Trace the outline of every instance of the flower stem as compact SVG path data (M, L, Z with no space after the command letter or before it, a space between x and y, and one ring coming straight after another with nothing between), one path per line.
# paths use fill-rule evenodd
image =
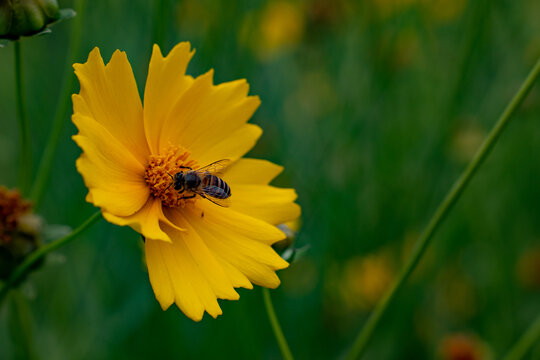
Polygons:
M29 130L29 125L26 110L26 103L24 94L23 79L23 72L21 56L21 45L20 41L14 41L14 48L15 79L16 91L17 111L20 130L20 154L19 185L22 193L26 194L29 185L31 173L31 150Z
M76 5L76 16L74 20L67 61L67 65L64 72L61 93L58 101L51 131L41 158L36 177L32 187L30 197L37 209L42 199L49 178L53 163L55 153L59 143L66 118L70 109L71 101L70 96L74 83L74 75L71 66L76 60L80 47L80 42L82 26L82 16L84 8L85 0L79 0Z
M99 210L90 217L77 228L69 234L46 245L42 246L28 256L24 260L11 274L7 280L0 288L0 304L10 289L12 287L27 274L34 264L50 252L55 250L69 243L82 233L99 219L101 218L101 213Z
M293 357L286 340L281 328L274 309L271 299L270 293L267 288L262 288L263 298L265 306L266 311L268 315L273 331L279 346L281 352L284 359L289 360L293 360Z
M403 285L415 268L428 246L434 234L462 193L478 169L487 157L514 113L530 91L540 73L540 58L525 80L521 87L510 102L467 167L440 204L415 246L406 263L393 283L378 303L355 340L348 354L346 359L357 359L363 354L370 339L381 318L398 291Z
M23 359L34 360L39 358L34 343L32 314L27 300L20 291L12 291L10 301L10 307L8 313L8 319L9 331L14 351L14 358L19 359Z
M531 348L533 345L537 345L540 341L540 316L538 316L534 322L514 345L504 358L504 360L518 360L523 358Z

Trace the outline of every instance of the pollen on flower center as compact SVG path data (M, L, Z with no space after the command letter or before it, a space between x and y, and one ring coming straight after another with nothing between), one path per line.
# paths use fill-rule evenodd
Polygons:
M146 169L144 178L150 189L151 194L162 201L162 204L168 207L184 207L186 204L195 202L196 198L186 199L181 198L192 194L180 193L172 186L173 179L171 178L177 173L181 171L186 171L185 167L196 168L197 162L188 158L190 153L181 147L171 145L156 155L151 155Z

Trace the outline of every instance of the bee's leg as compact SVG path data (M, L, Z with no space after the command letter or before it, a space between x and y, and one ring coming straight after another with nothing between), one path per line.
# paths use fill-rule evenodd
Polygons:
M198 194L194 194L190 196L186 196L179 198L182 199L189 199L193 198Z
M177 166L182 169L187 169L192 170L192 168L191 167L183 166Z

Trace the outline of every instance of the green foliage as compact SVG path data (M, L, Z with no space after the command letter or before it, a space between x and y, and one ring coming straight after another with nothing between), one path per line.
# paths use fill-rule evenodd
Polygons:
M97 45L107 60L116 48L127 51L141 93L144 86L153 35L160 37L166 53L178 41L189 40L197 52L188 72L194 76L215 67L217 82L246 78L263 103L252 120L265 130L251 156L269 159L286 167L276 184L297 189L303 210L302 224L294 242L298 248L310 244L310 250L280 275L283 284L271 296L292 353L298 358L335 358L343 354L363 325L387 278L392 278L435 210L540 54L539 1L394 1L302 0L276 9L264 1L187 0L166 2L170 8L163 20L164 32L154 27L151 16L157 7L144 0L87 1L78 63ZM540 185L540 124L540 94L538 86L522 106L492 153L437 234L430 249L380 324L365 358L401 359L438 358L449 334L464 333L479 341L486 354L504 354L540 312ZM221 301L224 315L195 324L174 307L163 313L154 297L142 261L142 243L135 232L101 222L76 242L49 257L43 269L31 275L23 289L33 321L33 340L39 358L216 358L276 358L280 356L258 291L240 291L241 301ZM23 65L34 174L54 116L67 54L71 22L61 22L50 37L24 39ZM50 223L61 223L76 227L94 211L84 200L86 190L73 164L80 151L69 137L76 132L68 118L39 213ZM18 151L12 44L0 50L0 184L17 186ZM0 306L0 358L12 358L21 353L9 335L10 307ZM530 358L538 358L540 349L537 345ZM76 7L71 1L60 2L63 7ZM275 28L286 28L285 37Z

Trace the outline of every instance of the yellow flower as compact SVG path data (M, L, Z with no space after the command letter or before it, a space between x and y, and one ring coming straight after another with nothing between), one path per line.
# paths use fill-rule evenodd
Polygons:
M216 299L235 300L239 298L236 287L251 289L253 284L274 288L281 283L274 271L288 267L287 263L270 246L286 236L275 225L297 218L300 213L294 190L268 186L269 182L282 171L281 167L264 160L242 158L254 145L262 132L260 127L246 123L260 104L259 97L247 95L249 87L245 79L214 85L212 70L196 78L186 75L185 71L193 54L188 43L180 43L165 58L156 44L153 50L142 105L130 65L124 52L116 51L106 66L97 47L91 52L86 63L73 65L80 82L80 93L73 95L74 113L72 118L79 131L73 138L84 152L75 164L89 190L86 200L101 208L104 217L113 224L130 226L144 236L146 260L151 284L157 299L164 310L174 303L191 319L199 321L206 310L214 318L223 313ZM229 159L231 164L220 177L229 185L232 193L230 207L222 207L198 196L187 200L171 186L171 176L183 170L182 165L196 169L222 159Z

